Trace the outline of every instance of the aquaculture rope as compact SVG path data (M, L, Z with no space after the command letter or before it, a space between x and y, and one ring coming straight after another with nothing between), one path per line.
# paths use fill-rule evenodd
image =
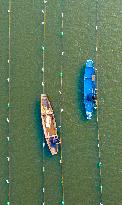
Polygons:
M46 25L46 10L47 4L46 6L47 2L47 1L44 0L43 3L44 1L44 9L42 11L43 15L43 19L42 23L43 27L43 38L42 53L42 65L43 79L42 83L43 89L43 94L45 90L44 91L45 85L45 77L44 79L45 71L45 39Z
M102 175L102 169L101 154L100 141L100 137L99 122L99 110L98 95L99 88L98 81L98 71L96 68L97 80L97 131L98 129L97 138L97 144L98 154L98 158L97 167L99 171L99 187L100 199L100 203L98 204L103 205L103 195L102 197L103 190ZM98 9L98 2L99 4L98 0L96 0L96 56L95 54L96 60L96 65L98 68L98 39L99 41L98 36L98 28L99 30L98 25L99 20Z
M45 0L43 2L43 10L42 8L43 19L42 23L43 27L43 38L42 53L42 69L43 77L42 81L43 93L44 95L45 89L45 75L44 77L45 73L45 42L46 26L46 15L47 1ZM45 205L45 165L44 152L45 144L44 133L43 136L43 152L42 156L43 164L42 170L43 176L43 186L42 190L43 196L43 205Z
M9 205L10 205L10 193L11 195L10 190L10 123L11 121L10 116L11 118L10 113L10 108L11 104L10 102L11 98L10 100L11 90L11 83L10 85L11 81L10 75L11 73L11 0L9 0L8 16L8 21L9 25L8 30L8 43L9 41L8 50L8 79L7 77L8 85L8 106L7 104L8 108L8 115L7 119L8 127L8 133L7 137L8 145L8 154L7 158L8 164L8 179L6 179L6 183L8 184L8 195L6 204Z
M60 138L61 146L60 157L61 173L61 178L62 194L62 199L61 204L64 205L64 183L63 168L63 160L62 145L62 114L63 110L62 106L62 102L63 86L63 65L64 49L63 51L64 47L63 44L64 28L64 14L63 3L61 0L61 32L60 30L61 34L60 36L61 38L61 54L60 52L61 60L60 75L60 92L59 90L60 98Z

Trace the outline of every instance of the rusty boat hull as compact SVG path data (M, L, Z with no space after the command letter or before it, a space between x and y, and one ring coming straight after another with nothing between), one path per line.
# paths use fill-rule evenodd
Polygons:
M46 94L41 94L41 106L40 104L41 110L41 117L43 129L46 142L52 155L56 155L58 152L58 145L59 143L52 144L51 141L51 139L56 139L54 138L58 139L56 124L56 123L53 110L50 102Z

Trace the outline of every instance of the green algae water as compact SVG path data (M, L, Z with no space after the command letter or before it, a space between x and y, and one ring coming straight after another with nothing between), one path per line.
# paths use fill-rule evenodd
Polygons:
M43 1L36 0L11 0L11 84L10 113L11 117L10 126L10 187L10 204L17 205L36 205L43 204L43 185L45 184L45 204L50 205L57 205L61 204L62 197L61 188L60 155L52 157L46 147L44 154L45 162L45 182L43 180L42 169L43 165L42 156L42 143L43 135L40 118L40 95L42 92L42 53L41 48L43 41L43 25L41 24L42 18ZM63 110L62 117L63 159L64 187L65 205L95 205L99 204L99 180L97 164L98 162L97 139L97 134L96 111L91 121L86 121L84 115L81 99L83 68L82 66L87 58L91 58L96 59L96 0L63 1L64 17L64 37L63 84ZM122 9L120 0L110 0L106 1L98 1L98 49L96 66L98 71L98 99L99 103L98 110L102 167L103 201L105 205L122 205L122 187L121 183L122 173L122 169L121 160L122 156L121 123L121 106L120 101L122 96L121 91L121 79L122 73L121 68L122 26L121 21L122 13ZM8 83L6 79L8 78L8 43L9 45L8 35L9 27L8 14L9 1L0 0L0 85L1 89L0 96L0 106L1 110L0 123L0 205L6 205L8 198L8 184L5 182L8 177L8 162L6 158L8 155L8 143L6 139L8 135L8 125L6 121L8 114ZM60 85L61 39L60 35L61 27L61 0L52 0L47 2L45 49L45 91L49 96L54 109L57 125L59 125L59 120L60 102L59 95Z

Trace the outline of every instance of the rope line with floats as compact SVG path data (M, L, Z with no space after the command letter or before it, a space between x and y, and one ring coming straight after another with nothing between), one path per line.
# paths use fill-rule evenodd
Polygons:
M59 128L60 144L60 161L59 161L61 169L61 181L62 193L62 197L61 204L64 205L64 185L63 168L63 164L62 147L62 114L63 110L62 105L62 98L63 80L63 71L62 73L63 67L63 53L64 55L63 46L63 34L64 36L63 27L63 11L61 13L61 29L60 33L61 39L61 58L60 77L60 88L59 92L60 96L60 115L59 113L60 119L60 123L58 127ZM45 88L44 90L45 84L45 41L46 23L46 15L47 1L44 0L44 9L42 10L43 16L42 24L43 26L43 37L42 54L42 66L43 78L42 83L44 97L45 95ZM45 161L44 156L45 138L46 136L43 135L43 171L43 191L42 189L43 195L43 205L45 205ZM54 152L50 150L52 155L54 154ZM63 8L61 4L61 10L63 10ZM43 110L42 111L43 113ZM47 120L48 122L48 119ZM44 130L44 127L43 128ZM48 145L49 147L49 144Z
M46 24L46 15L47 1L45 0L43 2L43 8L45 9L42 9L43 19L42 23L43 27L43 38L42 53L42 67L43 79L42 83L43 91L43 95L45 91L45 75L44 77L45 73L45 40ZM43 196L43 205L45 205L45 163L44 154L45 142L44 133L43 136L43 152L42 156L43 164L42 170L43 176L43 186L42 190Z
M6 183L8 184L8 193L7 200L6 204L9 205L10 205L11 190L10 189L10 142L9 144L10 140L10 116L11 118L10 113L10 104L11 106L10 102L11 98L10 99L11 95L10 97L11 93L11 87L10 83L11 81L10 77L11 73L11 0L9 0L8 16L8 21L9 25L8 32L8 43L9 41L8 50L8 79L7 77L8 85L8 106L7 104L8 108L8 116L6 120L7 120L8 126L8 133L7 137L8 145L8 154L7 154L8 156L6 157L8 162L8 179L6 179Z
M100 200L99 205L103 205L103 197L102 195L103 191L102 176L102 165L101 158L100 143L100 137L99 122L99 106L97 102L97 131L98 129L97 136L97 141L98 157L97 167L99 170L99 186ZM96 0L96 52L95 50L96 56L95 54L96 62L97 67L98 65L97 66L98 59L98 24L99 20L98 9L98 2L99 4L98 0ZM98 71L96 68L97 78L97 96L98 94L99 87L98 82Z
M59 92L60 96L60 127L59 125L60 129L60 157L61 173L61 178L62 194L62 198L61 205L64 205L64 183L63 168L63 160L62 145L62 114L63 110L62 105L62 101L63 85L63 61L64 49L63 51L64 47L63 44L64 28L64 15L63 6L63 2L61 2L61 32L60 30L61 34L60 32L61 40L61 60L60 75L60 88Z

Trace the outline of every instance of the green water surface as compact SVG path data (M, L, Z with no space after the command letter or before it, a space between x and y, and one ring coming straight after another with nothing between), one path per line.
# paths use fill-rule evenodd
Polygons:
M82 93L82 81L83 71L81 67L87 58L91 58L96 59L96 1L94 0L70 0L64 1L51 0L47 2L46 25L45 52L45 91L49 96L53 106L57 123L59 126L60 99L59 101L60 79L61 51L61 40L60 36L61 26L61 4L63 1L64 18L64 34L63 87L62 104L64 111L62 115L63 160L64 186L65 205L98 205L100 196L99 191L99 178L97 166L98 159L97 140L97 134L96 111L91 121L86 121L84 114L83 105L81 101ZM10 188L11 192L10 199L12 205L38 205L43 203L43 195L42 191L43 185L42 169L43 165L42 156L42 143L43 135L40 118L40 107L39 103L42 90L41 81L42 83L42 53L41 48L43 41L42 9L44 8L43 1L37 0L11 0L11 95L10 100L11 104L10 109L10 157ZM98 97L99 105L98 110L100 137L102 168L103 200L105 205L122 205L122 187L121 183L122 175L122 169L121 160L122 156L121 123L121 79L122 73L121 69L122 27L121 21L122 13L122 5L120 0L110 0L106 1L98 1L98 55L96 65L98 72ZM6 182L8 175L8 163L6 158L8 155L8 143L6 139L8 135L8 126L6 120L8 113L7 102L8 104L8 83L6 79L8 78L8 28L9 24L8 19L8 1L0 0L0 85L1 89L0 94L0 157L0 205L5 205L7 200L8 190L8 186ZM45 205L59 205L62 199L61 186L60 154L52 158L46 147L44 154L45 176Z

